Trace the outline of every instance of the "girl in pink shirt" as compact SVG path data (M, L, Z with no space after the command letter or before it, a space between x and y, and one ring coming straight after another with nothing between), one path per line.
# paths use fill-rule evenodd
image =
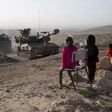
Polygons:
M73 41L72 36L67 36L65 43L66 41L65 45L66 44L64 48L63 47L62 61L62 66L60 67L59 74L59 78L60 88L62 88L62 74L65 68L68 69L72 69L73 67L72 56L73 52L78 50L76 46L73 45ZM70 78L73 84L75 90L75 88L73 80L71 73L71 71L67 71ZM77 62L76 61L75 66L79 65L79 62Z

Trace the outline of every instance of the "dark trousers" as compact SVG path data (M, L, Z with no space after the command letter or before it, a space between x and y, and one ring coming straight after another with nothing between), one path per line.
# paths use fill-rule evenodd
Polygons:
M63 71L59 70L59 82L62 89L62 77ZM72 71L67 71L68 74L72 82L74 88L76 91L73 79L71 72Z
M92 64L88 64L88 71L89 75L88 73L89 77L89 80L92 81L93 81L95 77L96 67L96 63Z

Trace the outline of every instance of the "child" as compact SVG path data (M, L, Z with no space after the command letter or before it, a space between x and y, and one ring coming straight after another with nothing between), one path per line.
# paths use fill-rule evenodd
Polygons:
M109 44L109 48L106 52L106 54L109 58L111 61L111 65L112 63L112 44Z
M60 67L59 74L59 79L60 87L62 90L62 74L64 70L64 68L68 69L73 68L72 55L73 52L78 50L76 46L73 45L73 41L72 36L68 35L70 36L67 36L65 43L65 47L63 48L62 61L62 66ZM73 84L74 88L75 88L73 80L71 73L71 71L67 71L70 78ZM77 63L76 61L75 65L79 65L78 61Z
M95 44L95 37L93 35L89 35L87 39L87 46L86 44L85 49L88 49L88 61L87 59L88 63L88 67L89 75L88 73L89 77L88 76L89 80L86 82L88 83L93 82L95 77L96 67L96 63L99 61L98 56L99 52L97 46Z

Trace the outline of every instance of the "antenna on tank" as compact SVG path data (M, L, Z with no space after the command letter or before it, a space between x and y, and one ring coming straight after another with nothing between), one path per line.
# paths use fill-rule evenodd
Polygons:
M39 22L39 26L38 29L40 34L40 9L39 11L39 19L38 17Z

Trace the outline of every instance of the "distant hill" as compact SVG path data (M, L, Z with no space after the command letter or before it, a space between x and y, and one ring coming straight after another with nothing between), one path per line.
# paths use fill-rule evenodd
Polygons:
M19 29L0 29L0 34L4 33L9 36L12 37L14 37L20 35ZM31 33L31 34L35 34L36 36L36 31L32 30Z
M60 34L65 34L78 33L107 33L105 32L109 33L107 32L112 32L112 25L108 25L106 26L96 27L87 29L83 30L85 29L73 28L66 29L68 28L62 29L60 29ZM19 29L0 29L0 34L5 33L6 35L14 37L14 36L18 36L20 34L18 30ZM31 34L36 34L36 31L32 29L31 32Z
M51 40L60 46L64 45L65 37L68 35L72 35L73 37L74 43L78 43L83 42L84 43L87 38L89 34L93 34L96 38L96 44L104 44L109 45L107 44L112 43L112 25L107 25L109 26L96 27L81 31L74 32L77 31L72 29L72 32L69 32L70 29L65 31L68 31L65 33L64 31L61 35L60 33L57 35L51 38Z
M97 33L101 33L105 32L103 33L108 32L112 32L112 25L109 25L105 26L97 27L91 28L80 32L85 33L91 33L89 32Z
M19 35L19 31L15 29L0 29L0 34L4 33L9 36L12 37Z

